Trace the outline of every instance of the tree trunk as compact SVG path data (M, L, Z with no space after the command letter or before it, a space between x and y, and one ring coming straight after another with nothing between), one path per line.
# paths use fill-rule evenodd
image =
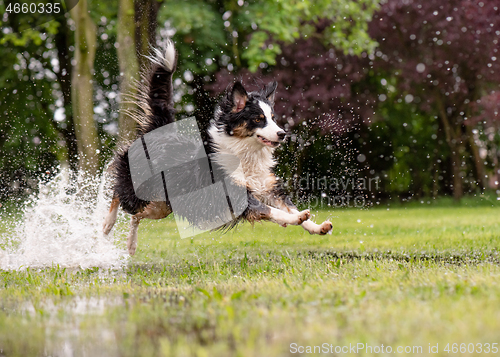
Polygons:
M461 145L455 144L451 149L451 160L453 179L453 195L455 200L458 201L462 198L463 194L462 166Z
M56 124L56 127L63 136L65 141L68 153L68 164L72 172L76 173L78 169L78 149L74 126L74 122L71 101L71 57L69 53L69 48L70 40L68 34L69 27L67 23L66 19L63 15L59 20L60 25L56 34L55 39L59 64L59 72L56 74L58 82L61 88L66 119L65 120L66 127L62 130Z
M79 168L85 173L91 175L96 175L99 167L98 142L97 131L93 116L93 67L95 54L96 38L96 31L95 26L91 19L87 9L87 0L81 0L71 11L71 15L75 23L75 58L76 62L72 72L72 82L71 93L76 136L79 155Z
M500 164L499 166L500 160L500 150L496 149L495 148L495 153L493 157L493 167L494 165L493 175L490 182L493 183L493 188L497 190L500 189L500 183L499 185L500 179Z
M136 49L138 56L139 67L141 68L147 63L145 56L149 51L149 45L156 45L156 39L157 19L158 11L163 1L153 0L135 0L135 17L136 27L135 29Z
M487 187L486 172L485 174L484 160L480 157L479 150L474 139L474 135L473 135L471 126L466 126L466 130L468 138L468 143L470 147L473 154L475 169L476 179L477 183L481 190L483 190Z
M120 139L126 141L131 141L135 139L136 131L136 123L129 114L137 110L136 104L131 101L131 97L136 97L137 89L134 84L139 78L139 66L136 52L135 29L135 17L134 0L120 0L119 4L117 33L118 47L117 51L120 71L120 91L121 95L119 121Z
M438 92L436 95L436 102L438 106L439 115L444 129L447 144L451 152L451 159L453 183L453 195L456 201L459 201L463 195L462 168L462 160L461 153L462 143L460 126L457 134L451 124L442 100Z

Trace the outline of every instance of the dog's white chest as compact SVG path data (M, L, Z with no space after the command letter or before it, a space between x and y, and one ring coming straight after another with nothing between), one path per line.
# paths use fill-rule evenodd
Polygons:
M209 131L216 144L219 154L225 154L236 157L239 161L236 171L229 168L230 176L237 184L248 187L247 189L259 196L264 194L274 187L276 181L275 177L272 173L272 168L277 164L273 158L273 149L268 147L263 147L255 142L253 138L242 139L233 137L229 137L215 130L215 128L211 128ZM234 163L227 165L223 162L219 162L222 166L235 167ZM228 156L222 155L219 157L226 157Z

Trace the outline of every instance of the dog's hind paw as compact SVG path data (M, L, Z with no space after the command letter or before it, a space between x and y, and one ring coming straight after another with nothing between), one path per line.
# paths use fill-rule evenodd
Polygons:
M133 243L131 243L127 244L128 251L130 256L133 256L134 255L136 251L137 245L134 241Z
M332 222L326 221L322 223L320 227L320 231L319 233L320 235L324 235L331 232L333 228Z
M137 247L137 236L136 234L134 235L135 232L131 232L127 239L127 248L130 255L131 256L133 256L135 254Z
M106 220L103 224L103 233L105 236L109 235L109 234L113 227L115 222L108 222L108 220Z

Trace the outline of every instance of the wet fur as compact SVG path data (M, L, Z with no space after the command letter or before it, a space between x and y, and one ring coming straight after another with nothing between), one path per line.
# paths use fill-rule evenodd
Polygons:
M256 222L265 220L274 222L283 226L292 225L300 225L312 234L326 234L333 227L328 221L318 225L309 220L309 210L299 212L281 188L273 172L276 163L273 157L274 150L284 138L284 131L275 123L273 108L277 82L271 82L259 91L247 93L241 82L237 82L226 93L216 109L213 122L208 130L209 140L205 148L207 154L214 153L229 154L238 157L240 165L236 171L230 170L230 176L234 183L247 187L248 207L239 217L219 229L227 230L232 228L242 221ZM150 59L152 67L142 75L142 82L138 84L139 94L133 99L138 105L138 111L128 113L139 123L137 139L156 129L175 121L173 97L172 76L176 63L176 54L173 45L170 41L164 52L154 49ZM137 245L137 232L140 221L145 218L152 219L166 218L172 211L169 200L150 202L139 199L135 194L131 177L128 156L129 143L121 146L116 152L111 168L113 183L113 198L110 209L103 226L104 233L108 235L115 223L119 205L126 212L132 215L127 245L130 254L134 255ZM216 163L224 169L225 162Z

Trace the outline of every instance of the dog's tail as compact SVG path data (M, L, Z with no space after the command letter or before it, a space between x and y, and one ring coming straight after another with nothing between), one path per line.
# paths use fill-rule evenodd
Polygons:
M128 114L138 123L138 136L141 136L160 127L175 121L172 78L176 65L176 51L172 41L168 40L166 47L163 51L157 48L152 48L150 55L145 57L150 61L150 68L142 73L141 80L137 85L138 89L137 98L132 98L137 104L140 110Z
M169 40L164 52L154 47L148 57L150 64L150 68L141 74L141 81L137 83L137 94L128 96L129 100L137 104L137 110L127 112L138 124L138 137L175 121L173 94L172 76L176 65L176 52L173 43ZM131 176L128 155L129 143L125 143L116 150L111 170L114 180L114 195L119 198L121 207L128 213L134 214L144 209L149 202L139 199L135 193Z

